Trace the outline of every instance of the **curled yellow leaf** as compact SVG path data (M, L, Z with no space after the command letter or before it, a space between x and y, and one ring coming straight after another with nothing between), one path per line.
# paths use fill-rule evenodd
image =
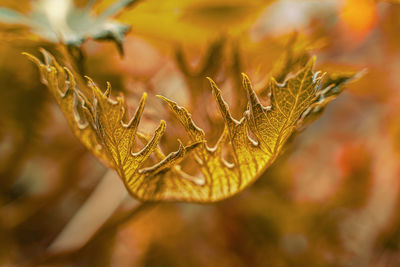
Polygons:
M86 84L78 77L66 68L61 67L49 53L42 51L45 59L44 63L31 55L25 54L39 67L42 80L54 95L68 122L75 135L92 153L117 171L132 196L143 201L181 201L205 203L223 200L242 191L255 181L260 174L272 164L282 150L287 140L303 122L304 118L323 107L337 95L331 92L331 88L337 88L340 84L326 86L321 90L321 74L313 71L314 57L296 74L280 83L272 79L267 87L270 92L270 106L266 107L261 104L247 76L243 73L243 89L247 93L248 106L240 120L234 119L231 115L228 105L224 100L218 87L213 80L209 79L212 91L225 124L225 128L215 147L209 147L203 130L196 125L188 111L172 100L159 96L165 102L187 132L191 143L185 146L179 141L179 149L165 156L159 145L167 124L162 120L152 136L142 133L138 129L141 116L143 112L147 95L143 95L134 116L128 120L125 113L127 109L123 97L113 99L110 94L111 88L110 83L103 93L88 76ZM188 157L197 166L198 174L193 176L185 172L179 164ZM145 163L152 153L159 160L148 167ZM137 153L137 139L145 143L144 147ZM227 147L232 159L230 163L222 150Z

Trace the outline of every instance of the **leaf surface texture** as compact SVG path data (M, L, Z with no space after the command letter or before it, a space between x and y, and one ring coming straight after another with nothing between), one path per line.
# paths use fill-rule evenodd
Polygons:
M214 81L209 79L211 89L225 123L224 130L215 146L209 147L203 130L196 125L187 109L164 97L159 95L189 135L189 144L184 145L179 141L179 149L165 156L160 147L160 142L167 124L162 120L151 136L138 130L146 99L146 93L141 99L134 115L128 119L126 113L127 107L123 97L112 98L110 83L103 93L89 77L85 83L67 68L61 67L48 52L42 51L45 58L44 62L30 55L26 54L39 67L43 83L49 88L63 112L73 132L84 145L107 165L117 171L132 196L143 201L164 201L213 202L225 199L242 191L256 180L263 171L270 166L282 151L286 142L305 121L313 120L313 114L320 112L339 92L338 87L349 79L333 79L329 84L322 84L322 74L313 71L315 58L310 59L299 71L280 83L272 78L268 85L270 96L270 106L263 106L251 84L250 79L243 73L243 88L247 95L248 106L239 121L232 117L228 105L224 100L218 87ZM197 166L198 175L190 175L181 168L180 162L188 157ZM144 143L144 147L136 153L138 141ZM151 157L157 161L149 166L145 163ZM227 161L226 152L230 155L231 162Z

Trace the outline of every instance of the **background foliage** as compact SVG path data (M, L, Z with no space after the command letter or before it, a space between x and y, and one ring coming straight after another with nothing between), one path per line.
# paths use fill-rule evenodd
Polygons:
M130 107L137 107L142 93L146 91L149 96L140 126L150 134L162 119L167 119L168 126L162 141L163 149L169 153L178 147L177 138L186 139L184 130L155 95L162 94L188 108L212 144L222 131L222 121L205 75L217 81L236 118L246 106L245 96L239 88L242 81L224 77L240 77L239 72L247 72L260 96L265 83L271 75L281 82L289 65L294 69L308 60L308 53L317 54L317 68L341 75L367 68L367 73L358 81L347 86L347 90L328 106L322 116L293 140L280 157L255 183L240 195L212 205L170 203L154 205L141 205L128 196L118 177L91 155L73 135L48 90L40 83L38 70L20 53L26 51L39 57L38 48L43 47L57 55L57 43L67 41L58 31L66 25L50 19L45 28L10 20L9 13L0 12L0 70L0 264L7 266L19 265L46 266L358 266L396 266L400 265L399 166L400 139L399 80L399 48L400 6L394 1L381 2L364 0L322 1L240 1L158 1L120 1L130 5L102 21L125 28L131 26L123 44L123 58L112 42L100 42L92 33L84 34L82 41L69 43L75 69L81 74L91 76L103 89L108 80L113 86L113 95L124 92ZM0 5L30 18L43 4L53 17L68 18L66 5L48 5L51 1L3 1ZM102 15L115 1L94 1L89 13L91 18ZM75 10L84 10L89 1L74 1ZM42 33L55 29L57 41ZM121 48L121 39L106 36Z

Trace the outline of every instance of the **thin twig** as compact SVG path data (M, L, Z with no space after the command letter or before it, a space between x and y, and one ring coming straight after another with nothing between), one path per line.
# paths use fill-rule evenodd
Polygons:
M117 230L117 228L128 222L132 220L145 211L155 207L157 203L141 203L133 209L122 216L105 224L103 227L98 230L86 244L79 248L59 253L49 254L43 254L40 258L35 260L26 266L36 266L44 264L48 264L54 262L65 260L77 254L81 251L90 246L98 240L107 235Z

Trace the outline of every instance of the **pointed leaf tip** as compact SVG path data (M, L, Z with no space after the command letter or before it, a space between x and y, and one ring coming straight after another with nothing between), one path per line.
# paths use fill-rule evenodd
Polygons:
M110 82L107 81L106 83L107 87L106 90L103 95L106 97L110 97L112 88Z
M87 85L90 89L91 87L92 92L94 92L96 97L99 98L99 96L103 96L104 97L106 96L105 93L101 92L101 91L93 80L93 79L88 76L84 75L86 76L83 77L87 79Z
M248 75L243 72L241 74L243 80L246 79L246 80L250 80L248 76Z
M26 52L24 52L20 53L29 59L27 60L29 60L38 66L40 66L42 63L39 59L32 55Z
M217 85L210 77L206 77L207 79L210 83L212 91L215 96L216 98L217 96L217 95L221 93L221 92Z
M146 92L143 92L140 102L139 106L140 104L141 106L143 102L143 105L146 103L147 97L148 96Z
M164 120L160 120L160 123L158 129L162 130L163 132L165 130L166 126L166 121Z
M167 98L161 95L156 95L156 97L157 97L164 101L168 103L169 102L170 102L172 101Z
M251 89L251 82L249 78L245 73L241 73L242 77L242 83L243 87L247 90Z
M155 96L159 98L163 101L172 109L175 107L173 106L178 106L177 103L161 95L157 95Z
M205 78L210 82L210 83L212 87L214 87L218 88L215 82L212 78L208 77Z
M89 76L85 75L84 74L84 78L88 81L87 82L88 85L92 85L93 84L94 86L94 82Z

